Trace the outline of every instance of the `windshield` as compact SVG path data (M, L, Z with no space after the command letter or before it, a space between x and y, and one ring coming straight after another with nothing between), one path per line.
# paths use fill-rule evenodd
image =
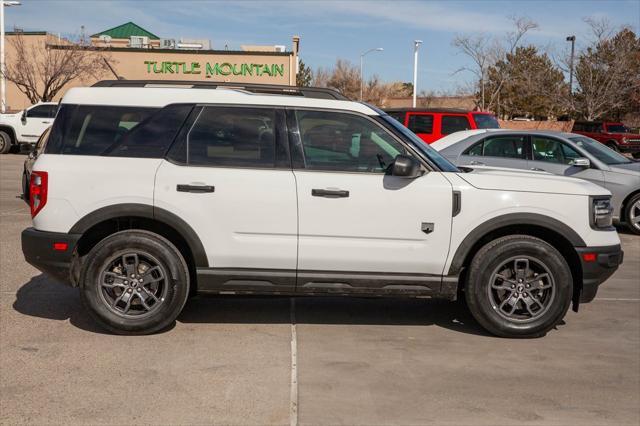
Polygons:
M581 148L585 150L599 160L608 165L632 163L632 161L620 154L607 147L601 143L588 137L581 136L579 137L568 138L577 144Z
M500 128L499 124L497 120L493 115L487 114L473 114L474 120L478 129L496 129Z
M401 124L395 119L385 113L384 115L380 115L381 119L397 130L408 139L415 148L416 148L437 166L441 171L448 172L461 172L458 168L441 155L434 149L412 132Z
M607 124L606 127L607 127L607 131L613 133L630 133L630 129L625 126L621 124Z

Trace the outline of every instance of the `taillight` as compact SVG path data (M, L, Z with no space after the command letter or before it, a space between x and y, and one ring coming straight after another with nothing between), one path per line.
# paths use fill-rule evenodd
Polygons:
M31 214L32 218L36 216L41 209L46 205L48 188L48 173L41 171L35 171L31 173L29 192L29 198Z

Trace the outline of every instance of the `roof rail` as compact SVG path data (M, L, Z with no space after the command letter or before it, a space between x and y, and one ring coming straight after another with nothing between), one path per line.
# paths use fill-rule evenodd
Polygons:
M305 87L265 84L199 81L171 80L103 80L95 83L91 87L161 87L165 86L172 87L182 87L200 89L210 89L225 88L241 90L258 94L266 94L296 96L321 99L350 100L339 92L333 89L316 87Z

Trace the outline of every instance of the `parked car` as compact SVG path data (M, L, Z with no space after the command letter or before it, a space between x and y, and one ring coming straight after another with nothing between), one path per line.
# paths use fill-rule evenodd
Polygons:
M640 156L640 134L634 133L622 123L618 122L575 122L572 131L574 133L583 135L603 143L615 151L626 153L630 153L635 157Z
M427 143L431 143L447 135L460 131L475 129L500 128L499 124L497 120L491 113L458 109L401 108L395 109L387 109L386 112L392 117L396 119Z
M462 172L388 114L362 103L308 96L288 96L289 88L273 86L282 94L254 94L250 90L164 87L158 82L151 88L71 88L65 95L43 152L37 157L31 174L30 203L33 226L22 232L22 249L27 261L42 271L80 288L81 297L90 314L109 330L120 333L150 333L164 329L178 317L190 293L293 295L334 295L456 298L462 293L475 319L490 332L502 336L541 336L561 321L570 305L592 301L600 285L617 269L623 258L619 237L612 225L611 192L590 182L551 175L533 175L529 172L480 170Z
M448 159L458 165L502 167L546 172L588 180L606 188L612 192L613 220L618 223L625 223L630 231L640 235L640 162L633 161L590 138L577 134L548 131L530 131L488 130L456 133L431 145Z
M31 174L32 169L36 159L43 151L46 144L51 128L52 127L48 127L42 134L35 145L32 150L30 150L23 164L23 168L22 187L23 189L22 198L25 202L29 203L29 186Z
M57 109L58 104L54 103L45 102L36 104L28 108L21 112L10 114L0 114L0 154L4 154L10 151L12 147L19 148L22 146L34 145L38 140L47 127L52 125Z

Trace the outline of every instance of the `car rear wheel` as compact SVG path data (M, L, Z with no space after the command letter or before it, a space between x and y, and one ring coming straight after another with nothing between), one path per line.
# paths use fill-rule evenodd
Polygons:
M120 334L150 334L166 328L176 319L186 302L189 291L189 278L187 265L181 254L173 244L159 235L144 230L126 230L112 235L99 242L88 254L84 263L81 278L81 293L83 302L95 319L108 330Z
M544 241L534 237L523 235L513 235L497 239L487 244L478 251L470 265L465 292L465 299L474 318L490 333L503 337L536 337L544 335L562 319L568 310L572 294L572 275L566 261L556 249Z
M640 235L640 194L637 194L631 198L626 205L624 215L627 227L630 231L636 234Z
M7 132L3 131L0 131L0 154L5 154L9 152L11 148L12 144L12 141L10 136Z

